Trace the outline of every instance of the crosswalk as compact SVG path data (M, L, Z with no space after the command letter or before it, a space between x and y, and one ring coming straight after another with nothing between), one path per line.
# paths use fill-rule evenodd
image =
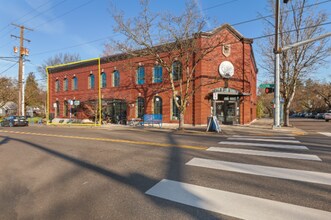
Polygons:
M331 219L331 212L268 199L251 196L243 194L216 189L167 179L164 179L145 192L148 195L157 197L179 203L242 219L327 219ZM247 136L235 135L227 138L225 141L218 142L218 146L212 146L206 150L217 154L224 153L236 155L244 155L275 159L284 159L302 161L314 161L318 163L324 162L317 155L309 154L309 148L303 145L292 136L277 137ZM242 163L218 160L213 160L206 158L194 157L184 165L186 166L230 172L237 174L245 174L270 178L281 179L331 186L331 173L318 172L314 171L284 168L280 167L264 166L248 163ZM284 150L297 151L296 153L288 152L281 152ZM260 149L249 149L258 147ZM240 207L240 212L237 208Z
M318 132L318 133L326 136L331 137L331 132Z

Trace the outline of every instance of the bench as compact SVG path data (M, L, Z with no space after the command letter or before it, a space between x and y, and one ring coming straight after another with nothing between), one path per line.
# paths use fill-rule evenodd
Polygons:
M143 117L143 125L145 125L145 124L154 126L154 124L158 124L161 129L162 125L162 114L145 114Z

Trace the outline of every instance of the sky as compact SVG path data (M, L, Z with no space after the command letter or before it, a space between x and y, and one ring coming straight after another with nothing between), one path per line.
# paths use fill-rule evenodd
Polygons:
M10 36L13 35L20 36L20 29L12 25L12 23L26 26L34 31L25 30L24 37L32 42L24 41L24 47L29 48L28 62L25 62L25 74L31 72L35 72L37 79L41 79L37 71L37 67L42 64L49 58L59 53L68 53L79 54L82 59L88 59L101 56L104 48L104 44L110 39L121 39L120 35L114 33L113 29L114 25L110 12L112 4L124 12L126 17L130 17L136 15L139 10L139 0L82 0L78 1L72 0L0 0L0 77L3 76L17 78L18 72L18 68L17 59L7 58L18 56L13 51L13 46L19 46L19 39ZM211 30L225 23L232 25L246 38L255 38L264 35L263 31L266 24L261 20L239 24L238 23L250 20L262 16L271 14L267 11L267 0L193 0L197 3L200 13L207 19L207 27ZM181 13L184 8L184 0L151 0L151 10L160 12L164 11L176 13ZM319 69L314 75L317 79L331 81L331 57L330 64ZM309 0L310 3L321 2L325 2L318 7L327 12L331 21L331 1L321 0ZM258 66L262 65L258 50L258 40L255 40L253 46ZM260 71L258 80L258 84L266 80L265 76L266 74ZM326 32L331 32L331 25L325 25Z

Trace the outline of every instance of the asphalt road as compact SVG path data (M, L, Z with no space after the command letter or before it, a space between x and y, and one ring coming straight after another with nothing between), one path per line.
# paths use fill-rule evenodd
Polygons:
M81 128L68 128L36 126L17 128L0 128L0 219L234 219L239 218L264 219L266 214L271 219L280 214L283 220L292 215L302 214L308 219L313 212L312 219L330 219L331 201L331 137L317 133L329 131L318 128L304 136L284 137L227 136L220 134L190 134L167 131L160 132L137 129L115 128L111 129ZM257 150L260 153L287 153L292 156L313 155L321 160L312 160L256 155ZM297 121L299 127L312 129L310 125ZM234 149L241 150L256 150L252 152L228 152ZM288 149L295 145L303 146L308 149ZM266 174L270 168L284 168ZM215 147L223 152L211 151L211 147ZM296 171L287 177L282 175L292 171ZM257 143L267 146L250 146ZM288 148L279 148L279 146L291 146ZM218 166L212 168L207 166L215 166L215 160ZM299 173L303 170L311 173Z

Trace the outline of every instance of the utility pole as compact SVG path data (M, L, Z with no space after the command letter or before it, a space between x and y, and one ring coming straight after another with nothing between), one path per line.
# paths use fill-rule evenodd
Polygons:
M24 57L30 54L27 48L24 48L24 41L31 42L30 40L24 38L24 31L25 29L30 31L34 31L33 30L22 25L12 24L12 25L20 28L20 36L10 35L13 37L18 38L20 39L19 56L19 60L18 79L18 85L19 89L18 94L18 115L22 115L23 116L25 115L24 100L24 88L23 84L24 72ZM16 47L14 47L14 51L15 53L18 52Z
M274 82L275 86L274 95L274 122L273 127L278 129L281 125L280 124L280 66L279 68L280 62L280 54L282 50L279 45L279 33L280 13L280 0L276 0L275 11L275 46L274 50L275 56L275 67ZM283 0L283 3L287 4L289 0Z
M279 31L280 11L280 0L276 0L276 4L275 9L276 7L275 13L276 11L275 20L275 46L274 50L275 56L275 67L274 82L275 86L274 97L274 122L273 127L276 128L280 127L280 96L279 98L280 92L280 84L279 86L280 80L280 74L279 69L280 59L279 40Z

